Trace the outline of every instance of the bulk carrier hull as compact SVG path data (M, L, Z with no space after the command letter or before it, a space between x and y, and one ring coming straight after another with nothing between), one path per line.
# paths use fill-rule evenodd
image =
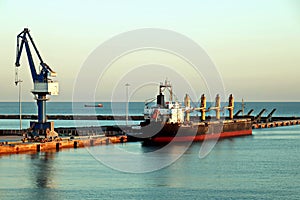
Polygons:
M192 142L216 139L221 139L235 137L243 136L252 135L252 124L251 119L239 119L235 120L213 121L201 122L185 125L184 124L172 123L172 124L161 122L142 123L141 126L140 134L128 135L128 141L142 141L147 144L155 144L175 142Z

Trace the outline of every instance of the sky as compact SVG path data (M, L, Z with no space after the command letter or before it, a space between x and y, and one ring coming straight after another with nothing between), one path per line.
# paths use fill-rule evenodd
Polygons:
M1 26L0 49L0 101L18 101L18 87L14 85L16 41L16 37L26 26L31 30L31 34L44 60L58 74L56 79L60 85L60 95L51 97L51 101L72 101L77 79L84 64L94 50L106 41L120 34L130 31L143 28L153 28L170 30L183 35L195 42L203 49L214 64L223 82L226 95L234 94L236 101L241 101L242 97L246 101L300 101L299 87L300 83L300 0L206 0L190 1L166 0L162 1L156 0L147 1L143 0L89 0L85 1L73 0L54 0L50 1L36 0L19 1L15 0L0 0L0 22ZM162 52L145 50L125 56L112 64L109 75L95 83L96 99L100 101L109 101L112 97L110 90L117 88L118 81L123 75L120 66L140 65L152 63L162 63L185 74L193 81L198 80L188 68L182 70L179 65L183 66L187 64L178 60L178 57ZM22 81L22 101L34 101L31 92L33 85L25 53L23 52L19 74ZM157 92L154 87L145 87L139 91L130 91L131 100L142 100L150 97ZM208 90L205 86L205 80L199 80L199 88L195 89L195 99ZM185 87L180 87L180 83L174 81L174 90L178 89L178 96L183 98ZM159 78L163 79L168 75L157 72ZM101 87L111 81L114 86ZM167 79L173 79L171 74Z

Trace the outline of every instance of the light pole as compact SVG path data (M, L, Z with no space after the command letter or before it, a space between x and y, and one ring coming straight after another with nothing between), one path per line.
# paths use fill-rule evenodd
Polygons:
M21 93L21 87L22 79L21 81L20 79L15 82L15 83L19 85L18 90L20 91L18 91L19 107L19 114L20 124L19 126L20 130L20 134L22 130L22 108Z
M126 124L128 127L128 114L129 110L128 112L129 108L129 88L130 84L127 83L125 84L126 88Z
M244 116L244 107L245 107L244 103L244 99L242 97L242 116Z
M19 117L20 123L19 121L20 125L19 123L20 132L21 134L22 128L22 109L21 94L21 83L24 82L20 79L19 78L18 69L16 66L15 71L15 81L16 87L19 83L18 92L19 108Z

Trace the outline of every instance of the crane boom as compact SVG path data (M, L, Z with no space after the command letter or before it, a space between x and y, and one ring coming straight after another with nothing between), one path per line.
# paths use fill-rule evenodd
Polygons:
M38 122L31 122L30 125L33 129L35 133L39 133L37 135L42 132L45 133L46 129L53 131L53 123L46 122L46 107L47 95L58 95L58 82L53 81L48 77L55 77L56 73L44 62L30 34L28 28L24 28L24 29L21 33L17 35L17 49L15 65L17 68L20 67L20 59L25 45L28 61L34 87L35 88L31 91L35 96L36 101L37 99L38 113ZM34 49L37 56L39 58L41 69L38 73L31 52L29 42ZM15 82L17 85L18 81Z
M47 82L48 78L48 76L55 77L56 73L44 62L32 38L29 32L29 28L24 28L24 29L17 37L17 53L15 65L17 67L21 66L20 65L20 60L22 53L24 45L25 45L25 47L30 68L33 81L43 82ZM39 74L37 73L30 49L29 43L30 41L40 61L40 64L42 68L40 73Z

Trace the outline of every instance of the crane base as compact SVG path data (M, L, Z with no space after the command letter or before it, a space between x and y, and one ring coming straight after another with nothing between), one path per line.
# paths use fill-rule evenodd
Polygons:
M30 124L30 129L32 133L33 136L42 136L42 135L46 137L55 137L59 135L54 131L54 123L53 121L49 122L41 123L35 121L31 121Z

